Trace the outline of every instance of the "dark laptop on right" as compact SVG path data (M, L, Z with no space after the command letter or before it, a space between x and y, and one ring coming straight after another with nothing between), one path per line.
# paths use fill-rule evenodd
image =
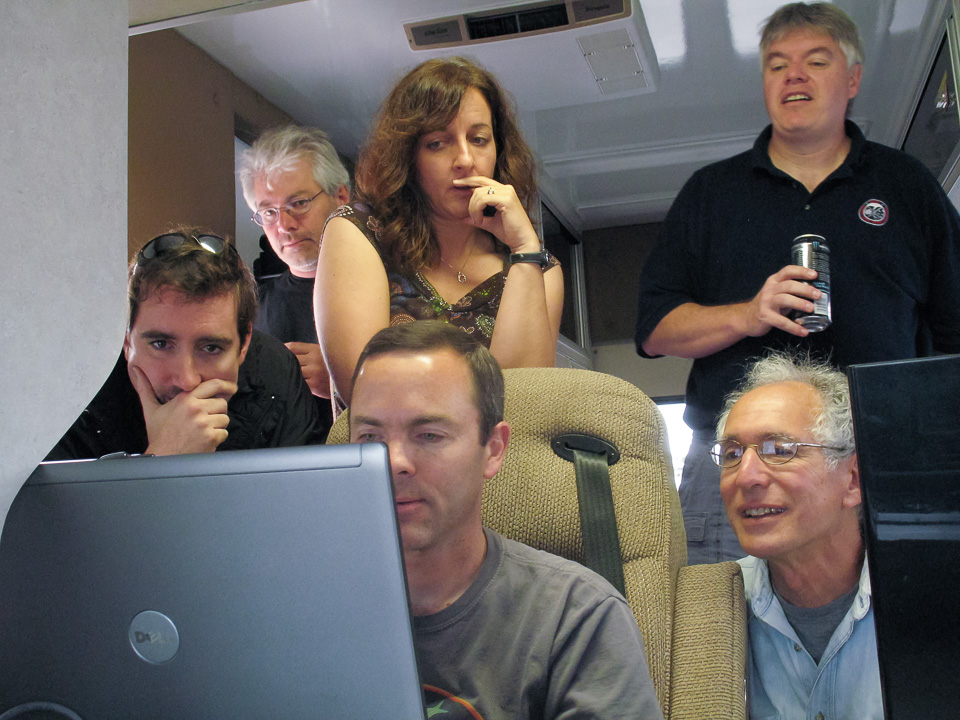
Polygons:
M864 501L866 544L870 571L885 714L888 720L911 718L956 718L960 712L960 355L857 365L848 367L856 439Z

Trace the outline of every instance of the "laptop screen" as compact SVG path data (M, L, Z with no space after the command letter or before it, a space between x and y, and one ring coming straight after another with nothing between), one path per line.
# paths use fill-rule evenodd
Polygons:
M42 464L22 488L7 518L0 546L0 714L44 702L59 711L42 717L202 719L356 717L424 718L413 646L409 610L386 448L378 444L241 451L157 458L131 458Z
M960 662L960 490L960 355L859 365L848 367L865 514L865 538L869 563L885 713L888 719L954 717L960 704L960 684L956 681Z

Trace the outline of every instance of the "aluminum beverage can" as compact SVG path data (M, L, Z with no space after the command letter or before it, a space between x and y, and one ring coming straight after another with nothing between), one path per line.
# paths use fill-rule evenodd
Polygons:
M811 314L794 311L791 318L811 332L819 332L830 326L832 321L830 282L830 251L823 236L808 234L795 237L791 252L792 264L815 270L818 274L816 279L809 283L821 291L821 297L814 301L815 309Z

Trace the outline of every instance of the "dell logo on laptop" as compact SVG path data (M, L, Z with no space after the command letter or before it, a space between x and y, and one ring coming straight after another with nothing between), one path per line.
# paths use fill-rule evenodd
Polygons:
M177 638L163 633L134 631L134 638L136 643L159 643L178 642Z
M128 639L133 650L140 658L152 664L158 664L167 662L175 656L179 648L179 634L172 620L165 615L156 611L148 610L140 613L131 622L128 633Z

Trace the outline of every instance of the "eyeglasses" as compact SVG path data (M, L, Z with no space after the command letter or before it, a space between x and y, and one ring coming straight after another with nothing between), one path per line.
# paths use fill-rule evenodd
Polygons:
M795 457L800 447L815 447L843 452L844 448L833 447L820 444L799 442L786 437L771 437L762 439L758 444L742 443L732 439L728 439L715 443L710 450L711 457L716 464L722 468L729 468L737 466L741 461L746 449L751 447L755 449L759 458L768 465L781 465L787 463Z
M290 215L296 217L302 216L310 210L311 204L319 195L325 192L322 188L317 194L310 198L297 199L278 207L266 208L261 209L253 215L252 220L261 226L267 226L275 224L280 218L280 211L284 210Z
M137 261L133 271L135 273L141 264L171 251L187 243L193 243L216 255L231 251L236 255L236 249L229 242L218 236L206 234L195 236L177 232L162 234L152 239L143 246L137 254Z

